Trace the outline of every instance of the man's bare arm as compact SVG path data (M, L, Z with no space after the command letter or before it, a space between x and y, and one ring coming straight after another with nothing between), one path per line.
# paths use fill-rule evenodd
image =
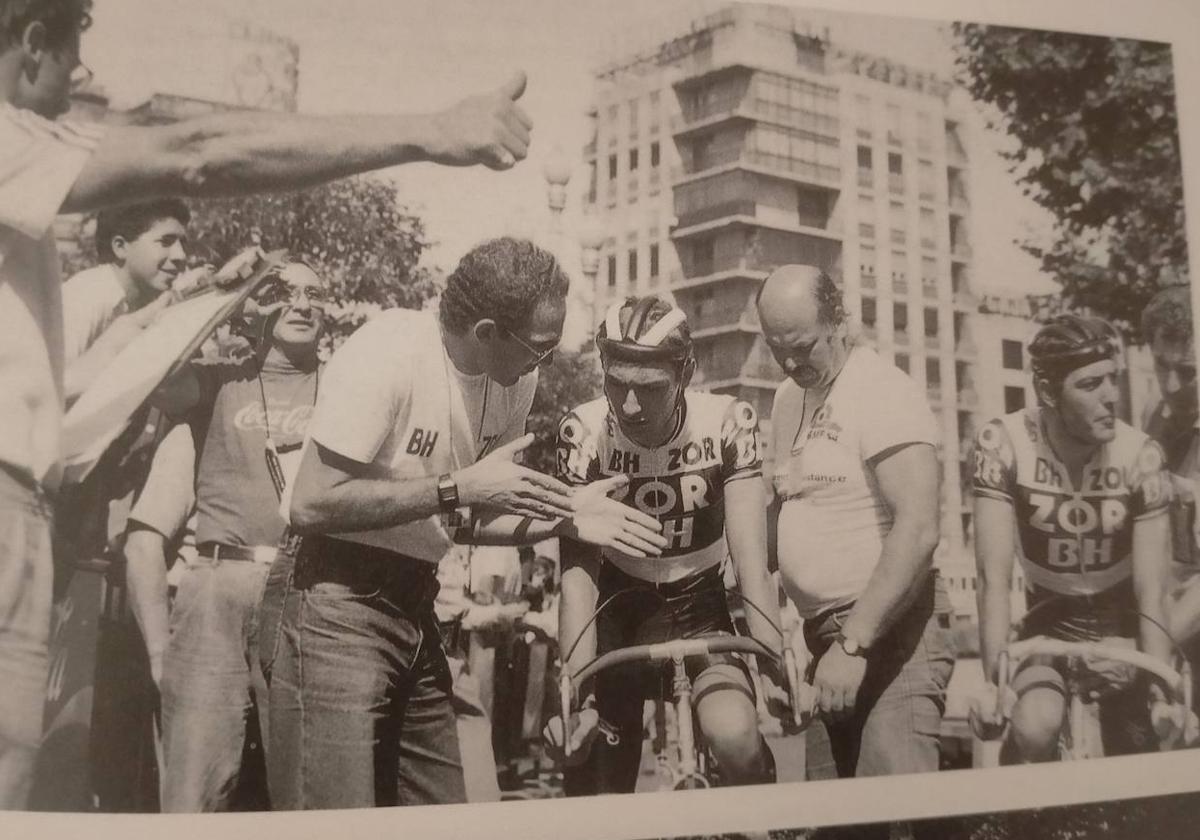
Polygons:
M112 127L88 162L63 205L63 212L82 212L129 202L167 196L218 197L259 192L302 189L337 178L411 162L428 161L460 167L481 163L494 169L507 169L526 156L532 123L516 102L525 89L525 74L518 74L498 90L467 98L443 112L427 115L366 116L313 116L273 113L235 113L211 115L157 127Z
M726 536L740 591L746 602L745 615L750 634L773 651L782 652L781 623L777 588L767 571L767 530L765 493L761 479L756 476L731 481L725 485L724 500L726 515Z
M1015 514L1012 504L1005 500L984 496L976 496L973 508L975 528L976 559L978 576L977 601L979 616L980 649L981 659L987 679L994 680L997 657L1007 644L1011 626L1011 609L1010 594L1015 553Z
M1168 512L1165 508L1155 515L1135 520L1133 524L1132 569L1133 584L1139 617L1138 643L1141 650L1167 662L1171 662L1173 651L1171 641L1164 630L1167 626L1167 613L1166 608L1168 565L1171 554L1171 537Z
M165 557L166 539L155 530L136 526L128 533L124 547L127 583L130 595L130 604L146 645L153 679L156 685L161 681L163 658L169 639L167 562Z
M565 539L561 545L562 571L559 610L559 642L560 656L564 657L564 665L573 675L596 656L597 645L595 622L590 621L598 603L598 554L594 549Z
M916 599L932 566L932 554L939 540L939 469L933 446L915 442L887 455L874 465L875 475L885 500L893 513L893 525L884 540L881 557L865 589L856 602L842 628L845 635L868 647L882 637Z
M290 509L291 524L298 533L342 533L384 529L419 520L439 512L437 477L395 478L380 474L378 467L353 461L313 441L305 449L295 480ZM514 512L543 520L571 514L569 489L557 481L513 462L513 458L533 441L533 435L529 435L501 447L470 466L451 474L458 486L460 503L483 511Z

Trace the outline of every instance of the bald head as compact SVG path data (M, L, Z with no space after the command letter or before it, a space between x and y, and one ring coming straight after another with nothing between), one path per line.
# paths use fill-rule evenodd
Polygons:
M759 291L757 300L760 317L764 320L810 323L814 322L826 327L840 326L847 318L840 290L831 276L816 266L792 264L782 266L771 273Z
M840 291L831 276L817 267L804 265L787 265L779 268L771 274L760 289L757 301L764 339L784 371L802 387L807 388L827 384L839 371L847 350L845 331L841 329L847 319Z

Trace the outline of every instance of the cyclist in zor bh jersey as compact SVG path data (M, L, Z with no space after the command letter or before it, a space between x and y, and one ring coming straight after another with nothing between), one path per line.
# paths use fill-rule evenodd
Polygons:
M1010 592L1014 554L1022 563L1028 612L1021 628L1022 638L1038 635L1067 640L1127 644L1169 662L1172 644L1164 631L1163 599L1169 552L1168 506L1170 491L1163 452L1151 438L1116 418L1121 343L1112 326L1100 319L1064 313L1042 326L1029 347L1038 406L996 418L980 429L975 439L973 488L982 661L994 689L997 659L1011 632ZM1010 686L1016 695L1004 757L1006 761L1054 761L1064 720L1067 695L1061 661L1029 658ZM1100 725L1105 754L1126 754L1151 749L1150 703L1166 702L1162 687L1147 678L1144 684L1115 663L1090 662L1084 691L1099 697ZM977 733L1000 724L993 693L974 710Z
M604 373L604 396L568 412L559 425L558 474L568 484L581 485L619 473L631 476L621 500L658 520L669 543L661 557L634 558L610 548L599 549L563 540L559 639L566 666L576 672L599 652L637 644L734 631L722 578L722 561L730 554L744 601L749 633L773 651L781 651L777 591L766 574L765 506L758 421L754 407L732 397L687 389L696 366L685 313L655 296L617 301L609 310L596 339ZM672 696L661 670L641 666L631 670L616 668L598 674L594 686L582 686L583 710L571 720L572 756L564 776L567 795L634 791L643 742L643 704L647 698ZM774 781L774 760L758 728L754 689L746 663L731 654L688 659L699 725L725 785ZM759 663L773 685L764 685L769 697L779 698L780 680L771 663ZM617 731L619 744L596 738L599 718ZM552 744L561 737L561 721L555 720L546 729ZM603 606L595 623L590 622L598 605Z

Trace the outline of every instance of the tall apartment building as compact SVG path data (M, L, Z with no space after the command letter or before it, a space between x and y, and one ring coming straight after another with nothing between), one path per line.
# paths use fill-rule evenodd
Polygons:
M595 296L598 311L615 296L668 290L688 315L697 344L699 386L752 401L768 423L773 392L783 375L762 340L753 298L758 285L776 265L796 262L820 265L838 276L865 340L910 373L925 389L942 423L944 542L940 555L962 553L959 414L978 410L978 398L970 387L977 358L971 330L968 158L960 120L949 103L951 84L925 72L844 48L804 26L802 12L783 7L736 4L696 20L670 38L596 72L595 138L584 151L593 168L588 199L608 230Z

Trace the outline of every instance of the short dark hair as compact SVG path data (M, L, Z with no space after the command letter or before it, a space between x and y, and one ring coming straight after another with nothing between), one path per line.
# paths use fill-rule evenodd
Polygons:
M76 33L86 30L91 23L92 0L0 0L0 52L6 51L19 42L25 30L34 22L41 22L47 30L47 46L54 51L67 46Z
M527 324L538 304L544 300L565 297L569 287L568 278L555 257L549 252L526 240L500 236L477 245L463 257L448 278L439 305L440 322L450 333L461 334L480 319L491 318L503 329L511 332Z
M846 323L848 316L842 292L836 281L830 273L822 270L818 274L815 289L818 323L826 327L836 327Z
M105 209L98 213L95 232L95 244L100 261L110 263L115 262L116 258L112 249L112 240L119 236L130 242L142 235L158 222L164 219L173 218L185 226L189 223L191 215L186 205L179 199L169 198Z
M1184 341L1191 338L1193 331L1191 316L1190 285L1177 285L1162 289L1153 296L1143 310L1141 316L1141 331L1143 340L1150 343L1161 331L1166 339Z

